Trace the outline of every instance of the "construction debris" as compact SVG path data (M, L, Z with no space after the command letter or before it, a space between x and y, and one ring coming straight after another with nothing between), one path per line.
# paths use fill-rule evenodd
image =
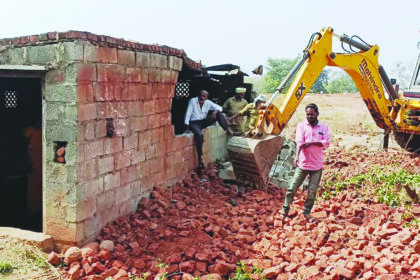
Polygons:
M392 208L386 205L372 202L368 203L357 196L356 191L350 189L329 200L318 199L312 213L317 222L311 224L304 219L302 208L306 195L299 189L287 219L279 214L286 190L270 184L267 193L261 190L247 189L245 193L238 192L238 185L223 185L223 181L217 174L216 165L211 163L201 177L193 173L171 188L165 189L156 187L149 198L141 199L137 212L120 218L103 229L97 243L116 245L112 251L102 249L69 264L66 270L66 279L96 279L103 280L110 276L114 279L127 279L134 275L147 279L192 279L196 277L203 279L233 279L239 261L247 268L258 267L262 272L255 278L280 279L414 279L420 278L420 229L403 226L409 219L405 207ZM367 164L381 160L406 162L415 168L420 162L406 153L374 153L363 158L359 163ZM350 155L337 156L337 152L328 156L324 182L331 179L330 174L344 172L346 167L335 163L352 159ZM413 206L413 214L420 218L420 206ZM236 207L230 203L232 198L238 203Z

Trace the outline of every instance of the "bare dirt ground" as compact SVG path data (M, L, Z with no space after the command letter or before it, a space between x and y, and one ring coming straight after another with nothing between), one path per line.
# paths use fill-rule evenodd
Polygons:
M267 193L260 190L247 189L244 193L238 192L237 186L224 184L218 176L218 166L211 163L201 177L196 174L187 174L183 181L167 189L156 187L150 198L140 202L138 211L108 224L97 239L98 244L90 244L79 253L50 255L49 260L56 264L65 264L62 276L69 279L88 279L92 280L121 279L247 279L420 279L420 231L416 221L420 221L420 205L411 203L394 208L379 202L372 192L378 185L370 185L371 190L357 188L357 184L350 184L348 188L327 197L329 185L344 181L360 174L371 174L372 170L405 171L409 174L420 174L420 157L404 152L391 138L389 152L380 151L381 132L375 125L359 95L307 95L285 130L284 135L292 138L297 122L304 119L304 106L309 103L317 103L320 109L320 120L328 124L334 136L331 146L326 151L324 172L318 199L312 213L317 222L307 222L303 216L302 209L307 192L298 191L288 218L279 214L286 190L270 185ZM99 250L97 245L105 240L111 240L115 248ZM411 187L419 188L417 180Z

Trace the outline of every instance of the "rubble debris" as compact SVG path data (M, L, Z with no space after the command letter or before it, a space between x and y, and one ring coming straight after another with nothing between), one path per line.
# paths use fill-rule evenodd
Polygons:
M310 223L304 218L302 209L306 194L298 190L288 218L279 214L286 190L270 184L267 191L247 189L245 193L238 193L234 188L224 185L213 164L209 164L200 177L193 172L171 188L165 189L156 186L150 197L140 200L137 212L121 217L104 227L97 241L102 245L107 240L116 245L112 252L100 245L98 254L68 259L65 277L70 280L77 276L81 279L129 279L130 275L137 275L145 279L195 279L227 279L234 276L238 262L242 262L246 267L259 267L261 275L269 279L420 279L420 229L403 227L408 218L403 215L405 207L392 208L386 205L373 202L369 204L358 198L352 189L329 200L319 199L313 209L313 216L318 222ZM353 159L348 155L330 153L327 158L324 182L338 177L337 172L347 177L352 171L345 166L337 167L335 161L352 162L353 168L363 170L363 164L386 161L409 162L416 165L417 161L405 153L394 154L376 153ZM413 212L420 219L419 206L414 205ZM238 202L232 207L231 200Z

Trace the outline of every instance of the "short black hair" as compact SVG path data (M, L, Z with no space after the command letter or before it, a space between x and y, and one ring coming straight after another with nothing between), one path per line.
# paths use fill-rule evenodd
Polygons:
M307 105L306 104L305 110L306 112L306 109L311 108L317 113L318 113L318 106L316 104L312 103L311 103Z

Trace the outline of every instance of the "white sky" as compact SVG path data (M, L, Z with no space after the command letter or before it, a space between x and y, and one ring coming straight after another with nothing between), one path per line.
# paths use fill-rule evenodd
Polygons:
M304 49L311 34L318 31L325 26L331 26L339 34L358 35L370 44L377 44L381 48L379 61L387 70L395 62L406 62L416 60L418 53L417 44L420 40L420 0L414 0L345 0L213 0L121 0L117 1L105 0L74 0L70 1L44 0L11 0L1 2L2 12L0 18L0 38L6 38L57 31L79 30L147 43L156 43L186 50L187 56L208 66L226 63L236 64L248 72L261 63L266 65L268 58L294 58Z

